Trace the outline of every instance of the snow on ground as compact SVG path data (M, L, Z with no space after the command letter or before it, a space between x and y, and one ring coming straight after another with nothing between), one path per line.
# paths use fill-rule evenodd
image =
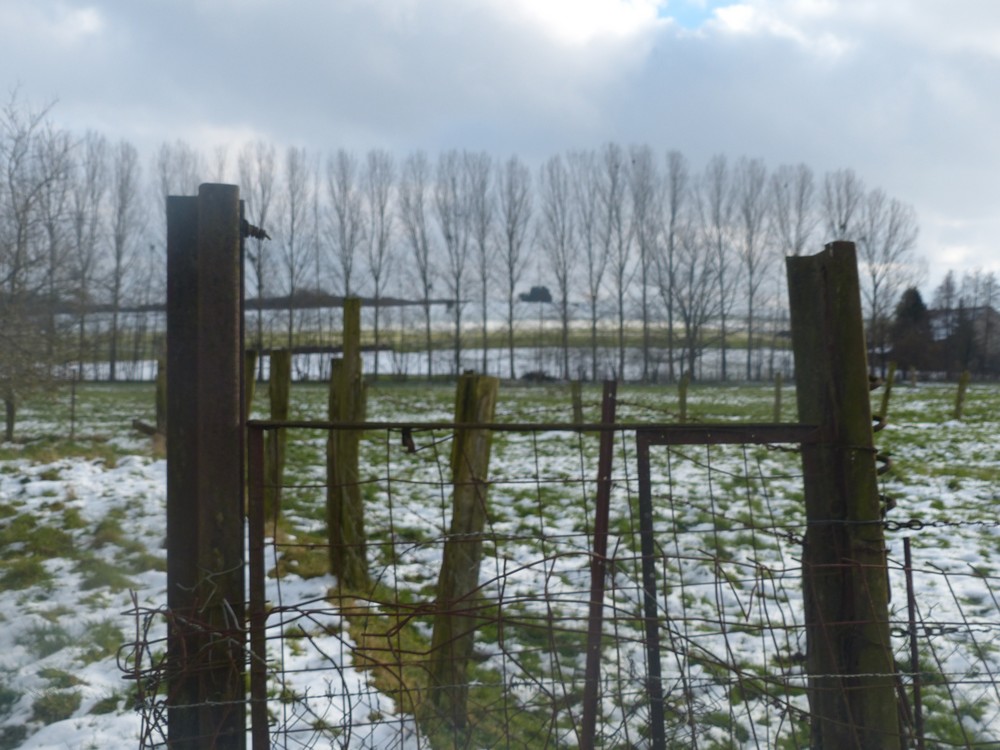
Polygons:
M20 582L7 582L0 593L0 611L4 620L0 635L0 686L10 702L0 706L0 744L5 747L44 748L136 748L140 718L127 706L129 688L115 664L119 647L129 636L130 621L122 613L131 608L130 589L142 606L159 607L165 599L164 561L165 462L128 456L109 469L102 461L65 459L42 464L14 461L0 465L0 495L7 529L19 518L32 539L49 537L50 555L44 562L45 573ZM17 554L7 545L5 558Z
M148 457L144 444L127 434L109 438L122 451L136 450L110 464L90 458L0 460L0 684L0 748L136 748L141 721L130 702L131 685L118 667L119 647L133 637L134 621L126 614L135 604L153 609L165 605L165 462ZM901 568L903 535L912 537L919 598L923 668L968 685L955 694L963 709L977 709L939 733L967 731L969 741L991 742L1000 737L1000 706L995 675L1000 674L1000 657L992 643L1000 624L996 559L1000 528L991 510L1000 498L997 464L998 410L973 407L994 396L984 387L970 393L970 416L961 422L948 419L948 387L897 388L890 427L875 442L893 453L897 470L886 480L884 491L898 500L889 520L922 522L922 528L903 527L888 532L894 620L905 630L905 583ZM719 606L735 622L746 615L746 595L757 609L766 598L773 612L762 617L794 617L801 607L796 580L739 581L736 572L766 560L776 570L797 555L793 544L758 537L751 553L720 533L718 517L740 518L737 506L720 506L708 514L696 490L677 491L677 502L657 508L656 528L667 536L676 527L703 534L729 545L730 591L719 587L709 569L693 561L676 566L691 593L704 586L708 593L699 603L675 590L664 606L673 613L692 606L691 617ZM328 640L314 639L320 650L290 650L280 655L292 676L287 687L300 695L323 695L314 706L331 725L350 715L364 721L372 714L391 715L396 708L389 698L365 687L366 675L351 668L349 637L334 613L319 616ZM539 567L520 571L506 583L523 591L539 588L570 593L582 585L580 570ZM794 507L796 481L788 461L767 457L763 465L769 475L769 507L785 521ZM514 488L498 488L497 533L514 535L535 507ZM373 418L408 412L421 419L447 418L447 395L430 404L402 403L414 393L386 391L385 404L372 410ZM396 507L395 526L441 529L440 498L429 497L425 508L413 503ZM369 730L354 747L415 746L415 730L397 722ZM321 599L334 582L327 576L303 580L291 574L280 581L285 601ZM405 565L392 570L401 587L408 580L433 579L438 557L417 545ZM712 391L693 392L688 408L705 415L744 409L745 390L730 403ZM495 476L515 477L537 444L520 442L496 453ZM317 666L334 668L347 696L365 695L364 701L351 705L328 700L329 686ZM540 529L554 537L574 531L574 519L565 512L538 519ZM674 483L704 483L696 462L676 461ZM580 470L576 458L550 455L552 475ZM748 707L721 708L744 725L764 726ZM753 654L762 642L736 634L726 647ZM686 680L711 676L697 659L688 658ZM939 720L955 711L938 695L928 695ZM319 388L315 398L302 397L296 408L303 417L324 397ZM898 632L893 642L900 660L907 655L908 639ZM617 572L623 592L635 584L625 566ZM642 653L619 653L642 673ZM678 678L673 657L664 661L667 682ZM52 424L42 419L21 428L44 433ZM515 558L531 556L531 545L506 549ZM705 729L722 743L733 739L718 727ZM739 473L737 464L720 462L715 469ZM692 643L702 636L693 630L678 633ZM605 714L611 718L622 706L609 701ZM661 406L672 400L657 393L650 400ZM282 716L286 727L295 728L297 716ZM744 741L743 746L759 746L759 737ZM299 518L303 530L315 519ZM536 443L548 451L545 434ZM617 496L619 513L628 505Z

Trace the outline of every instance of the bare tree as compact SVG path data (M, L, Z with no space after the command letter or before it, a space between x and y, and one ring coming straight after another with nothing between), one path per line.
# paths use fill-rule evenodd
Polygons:
M394 216L391 210L392 189L395 179L395 166L393 158L389 152L382 150L372 150L367 153L364 186L367 212L366 252L368 269L372 279L374 296L374 341L375 345L374 376L378 378L379 372L380 317L383 292L391 266L392 237Z
M544 254L549 268L555 277L558 290L558 303L561 329L562 377L567 380L571 377L569 358L569 339L570 317L569 292L578 257L578 248L576 243L572 188L570 174L562 158L556 154L542 165L539 175L539 189L540 215L538 227L538 242Z
M712 268L715 276L714 293L716 300L715 309L719 322L719 340L722 380L727 380L728 320L733 304L733 280L730 275L732 260L732 229L735 204L731 175L725 155L716 155L709 162L699 182L696 195L699 214L699 238L709 249L712 261Z
M70 264L75 281L74 294L78 317L77 359L82 367L86 358L86 329L87 307L94 302L92 286L95 281L100 255L100 246L105 237L103 224L108 188L109 147L105 137L91 130L85 135L79 148L81 152L75 161L70 192L71 251Z
M238 155L238 168L241 192L244 197L248 222L270 233L268 228L271 218L272 204L275 198L276 178L276 152L273 145L258 140L244 146ZM261 235L247 239L246 259L256 296L260 302L267 296L268 282L273 273L273 264L265 250L265 239ZM256 315L255 347L261 351L264 345L263 330L263 305L258 305ZM259 360L259 367L263 367L262 356Z
M151 282L156 285L161 295L165 292L165 260L167 227L165 206L167 197L173 195L196 195L200 184L204 181L206 169L202 155L194 148L183 140L177 140L172 143L165 142L161 144L153 159L152 178L154 200L157 206L154 216L160 216L157 229L159 239L158 243L151 246L151 255L148 259Z
M865 197L865 188L861 179L850 169L840 169L824 175L824 180L821 206L825 231L827 235L825 242L837 240L855 240L856 224L861 207Z
M516 289L524 270L526 262L524 247L531 219L532 204L530 171L516 156L512 156L503 165L498 178L499 212L501 238L498 257L504 273L507 314L507 324L510 379L516 378L514 355L514 308Z
M192 195L196 193L206 171L203 159L199 152L183 140L177 140L172 143L163 143L158 150L155 159L155 170L159 196L164 204L168 195Z
M433 376L431 313L431 295L435 278L435 270L432 261L431 236L427 227L428 209L427 205L430 176L430 164L425 152L419 151L408 156L404 162L399 189L399 214L405 237L410 250L420 291L424 316L425 339L427 358L427 376L429 381Z
M947 338L954 332L955 320L953 313L958 304L959 294L954 271L949 270L935 290L933 298L933 306L939 315L939 338Z
M308 234L307 263L311 264L313 283L318 290L322 289L323 281L330 275L326 272L328 261L327 247L324 243L324 235L329 235L323 229L328 217L326 204L323 198L324 190L321 190L322 156L318 153L311 157L310 171L314 184L310 192L310 202L307 223L310 228ZM332 309L316 308L310 316L315 326L315 340L325 341L325 324L329 323L328 330L333 331L336 325L336 311ZM325 359L320 365L320 378L327 378L329 363ZM307 316L304 310L302 316Z
M600 240L600 199L599 176L596 155L591 151L570 152L568 159L573 189L573 201L579 240L584 265L586 294L590 323L591 379L598 380L598 325L600 310L600 293L608 260L606 247Z
M770 182L773 208L773 234L781 253L786 256L799 256L807 248L819 219L816 209L815 187L813 172L806 164L799 164L794 166L782 165L772 173Z
M70 283L69 254L71 250L69 239L70 225L69 203L73 163L72 159L74 144L69 133L55 128L49 123L39 133L37 146L40 165L43 172L51 176L45 183L39 194L40 219L44 233L45 259L46 355L54 358L59 341L57 319L60 302Z
M669 151L666 157L666 178L662 196L663 208L663 239L656 261L657 277L662 299L667 315L668 376L672 382L675 378L674 355L675 344L674 339L675 314L676 306L674 298L677 281L678 246L681 239L680 235L687 222L686 214L690 188L690 178L687 162L679 151Z
M285 154L282 190L279 196L277 216L277 240L279 244L285 285L289 298L287 314L287 345L290 349L294 343L295 300L309 267L310 232L316 228L310 227L309 216L314 179L306 150L298 147L289 147Z
M119 316L129 274L135 262L137 249L143 230L145 219L140 190L141 169L138 152L132 144L122 140L113 149L111 171L110 215L111 227L110 231L111 247L110 267L107 284L111 309L111 321L109 363L109 379L115 381L119 350Z
M883 375L886 367L886 353L888 338L888 324L893 306L904 288L916 283L912 255L918 233L918 226L915 213L912 207L896 199L891 199L880 189L874 189L866 195L860 209L856 241L863 280L862 291L867 307L870 342L878 349Z
M632 224L638 256L638 263L642 341L642 381L648 381L651 376L651 338L649 289L654 287L657 280L653 272L662 226L662 218L660 212L662 181L656 165L652 149L646 145L630 149L631 167L628 172L629 180L629 191L632 207Z
M693 379L702 350L706 346L705 327L718 313L720 304L717 295L718 275L715 265L716 240L703 222L693 223L682 217L676 226L674 272L672 281L661 276L660 290L662 295L669 294L682 326L681 346L683 351L682 367Z
M435 189L435 206L438 223L445 249L445 279L451 296L454 325L454 372L457 376L461 372L461 340L462 314L465 302L463 296L467 279L468 248L470 237L468 173L463 154L451 149L438 157Z
M331 211L330 231L335 265L344 297L352 296L355 292L352 282L358 251L365 237L365 227L363 209L363 198L359 183L357 159L344 149L340 149L327 161L327 185Z
M740 260L747 314L746 378L749 382L753 377L753 356L756 330L755 307L762 283L766 277L770 246L768 237L769 211L767 172L762 160L741 158L735 168L736 213L737 217L736 246Z
M475 269L480 299L481 323L482 373L488 372L488 354L489 344L488 329L489 309L488 296L493 276L495 256L493 252L493 235L496 210L492 181L493 171L493 160L486 152L466 154L465 164L468 171L469 193L470 230L475 251Z
M46 133L52 134L48 124L49 107L33 109L22 104L15 90L0 113L0 351L0 391L5 407L5 441L13 440L17 408L24 397L32 391L45 387L53 381L55 361L49 356L46 343L44 306L40 303L45 299L47 254L43 204L45 192L54 181L61 179L60 174L51 172L52 161L46 157Z
M626 340L625 336L626 300L634 271L632 253L634 226L630 216L631 208L628 198L628 167L623 149L617 143L607 143L601 153L599 190L600 202L600 240L610 267L612 291L616 304L618 328L618 354L617 377L624 378Z
M995 271L982 274L980 288L980 296L978 302L981 318L980 330L981 342L981 354L983 369L995 373L1000 362L993 340L996 335L995 325L993 315L1000 291Z
M229 157L229 144L217 144L212 151L211 176L212 181L218 183L223 183L227 180Z

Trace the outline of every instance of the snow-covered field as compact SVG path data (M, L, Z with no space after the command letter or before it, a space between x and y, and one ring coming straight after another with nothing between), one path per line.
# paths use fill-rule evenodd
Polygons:
M153 400L149 387L84 387L79 396L75 446L49 438L68 431L68 395L26 409L19 430L24 442L0 455L0 748L136 748L141 727L133 687L119 667L121 648L135 638L132 608L165 606L165 464L127 428L133 417L149 418ZM657 528L664 554L661 641L669 728L678 741L705 747L769 747L792 741L799 719L772 706L806 707L800 692L760 697L761 674L782 675L795 688L795 629L776 635L757 626L796 623L802 607L796 569L797 458L780 452L690 450L657 458ZM907 691L911 685L902 538L912 539L927 736L931 745L1000 743L1000 584L1000 527L994 509L1000 496L1000 388L974 385L962 421L950 420L953 386L896 387L888 428L875 439L895 460L882 490L897 501L887 517L895 650ZM563 618L568 640L536 649L540 656L526 663L532 628L512 628L500 647L496 632L483 634L480 675L499 675L529 704L531 687L561 674L572 687L560 694L549 745L576 743L566 724L583 661L564 647L578 642L586 542L583 503L559 505L549 492L559 477L593 476L593 450L572 453L548 433L497 441L494 448L491 533L494 540L483 566L484 596L523 599L521 615ZM337 731L326 737L311 716L314 746L389 747L425 747L411 722L400 722L398 700L376 689L371 672L355 669L348 622L328 606L310 619L311 641L284 639L272 657L290 674L283 688L296 700L275 701L274 712L286 728L307 721L294 713L310 695L327 728L348 717L365 727L348 741ZM373 503L368 529L378 541L389 527L407 545L378 545L371 553L385 587L425 599L437 578L446 503L433 487L400 500ZM637 562L627 552L637 541L629 524L635 498L635 469L621 460L615 470L611 549L621 550L608 593L623 614L613 621L619 638L604 650L611 682L640 684L645 668L638 630ZM688 412L701 420L770 420L772 389L768 386L691 389ZM370 419L448 419L452 396L445 388L391 387L371 391ZM554 387L503 391L497 419L540 421L569 420L568 391ZM642 745L643 704L621 688L602 703L608 744ZM621 393L620 419L664 421L677 405L672 389L630 388ZM329 576L287 573L269 600L321 602L334 583ZM326 395L321 387L295 386L292 417L321 418ZM307 436L292 454L299 479L318 477L321 439ZM289 520L304 538L321 528L322 510L312 513L307 496L289 503ZM587 393L589 416L596 419L596 390ZM793 389L786 388L785 418L792 414ZM543 593L549 594L547 611L532 611Z

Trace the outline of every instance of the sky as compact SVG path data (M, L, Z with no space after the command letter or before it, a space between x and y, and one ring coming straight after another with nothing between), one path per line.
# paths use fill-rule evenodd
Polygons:
M609 141L680 150L697 170L714 154L762 158L769 167L805 162L818 174L850 167L866 182L915 207L920 225L917 252L927 260L927 290L948 271L1000 270L1000 2L993 0L383 0L0 0L0 96L12 91L38 105L54 102L54 121L74 131L97 130L113 139L126 138L150 155L161 142L183 140L206 152L256 139L317 150L385 148L401 156L414 150L483 149L502 157L515 153L533 164L568 149L597 148Z

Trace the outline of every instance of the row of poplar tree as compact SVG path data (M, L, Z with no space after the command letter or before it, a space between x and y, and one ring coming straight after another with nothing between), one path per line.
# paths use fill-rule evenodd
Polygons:
M14 93L0 114L0 340L7 355L0 361L0 388L10 404L58 361L106 361L106 376L115 379L136 319L122 312L163 303L166 195L195 193L201 181L239 183L249 222L266 230L271 239L250 239L247 248L247 295L289 298L281 334L265 330L262 315L248 321L250 343L297 345L309 318L295 312L295 301L316 292L414 301L410 318L430 351L444 314L454 353L452 369L460 372L463 347L488 348L488 330L501 329L509 356L500 375L515 376L516 330L539 309L520 300L529 282L552 290L548 316L560 352L557 376L600 377L598 349L611 341L613 374L624 374L627 349L643 379L674 378L695 368L705 349L720 351L722 378L761 376L764 348L784 323L783 256L816 251L833 238L854 240L859 252L866 316L874 345L884 342L901 290L915 283L917 222L913 207L865 183L851 168L816 175L807 164L768 167L762 159L719 155L693 166L682 153L614 143L558 154L532 164L519 157L464 150L396 155L379 148L360 154L342 148L324 153L257 141L204 153L183 142L169 141L145 159L133 144L93 132L73 133L56 125L51 107L31 107ZM386 325L376 305L372 323L378 344ZM585 373L571 372L571 350L588 363ZM725 354L736 347L746 353L735 367ZM432 301L449 300L445 314Z

